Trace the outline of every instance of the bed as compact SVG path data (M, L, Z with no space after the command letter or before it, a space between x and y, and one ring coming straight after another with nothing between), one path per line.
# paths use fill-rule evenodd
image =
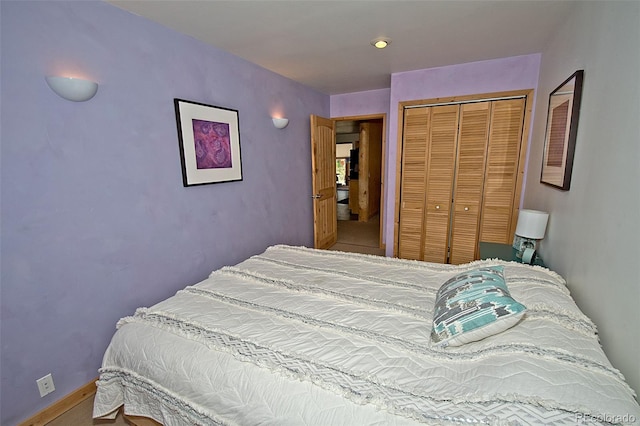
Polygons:
M213 271L208 278L151 307L138 309L132 316L121 319L103 359L94 406L94 418L113 418L123 405L126 414L152 419L165 425L358 425L482 424L639 424L640 407L620 372L613 368L600 347L594 324L576 307L562 277L546 268L496 260L484 260L462 265L447 265L280 245L235 265ZM457 323L460 319L469 320L469 306L476 310L469 323ZM477 314L488 306L490 313Z

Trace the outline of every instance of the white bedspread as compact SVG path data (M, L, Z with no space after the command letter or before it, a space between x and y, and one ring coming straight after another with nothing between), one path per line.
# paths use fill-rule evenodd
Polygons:
M148 416L167 425L200 424L346 425L361 424L397 425L458 423L515 424L535 423L574 424L640 423L640 409L622 375L610 365L599 344L594 325L577 308L560 276L544 268L494 260L454 266L276 245L236 266L216 271L207 279L150 308L141 308L132 317L123 318L104 357L94 408L94 417L112 417L123 403L128 414ZM529 308L520 324L496 336L455 348L436 348L429 344L435 292L450 277L475 266L505 264L505 278L513 297Z

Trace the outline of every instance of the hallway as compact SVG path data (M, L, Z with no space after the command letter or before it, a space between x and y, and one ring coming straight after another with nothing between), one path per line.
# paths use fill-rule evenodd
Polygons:
M359 222L356 216L350 214L348 203L339 202L348 198L348 191L339 187L337 197L337 216L338 220L337 227L338 232L337 241L329 250L370 254L384 256L385 252L384 249L379 248L380 222L379 215L374 216L367 222Z

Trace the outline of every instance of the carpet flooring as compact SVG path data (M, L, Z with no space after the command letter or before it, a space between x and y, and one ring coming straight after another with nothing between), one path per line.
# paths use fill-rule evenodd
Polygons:
M329 248L330 250L370 254L385 256L385 250L380 248L379 240L380 236L380 225L379 216L377 215L366 222L362 222L355 220L338 220L338 232L337 241L335 245Z

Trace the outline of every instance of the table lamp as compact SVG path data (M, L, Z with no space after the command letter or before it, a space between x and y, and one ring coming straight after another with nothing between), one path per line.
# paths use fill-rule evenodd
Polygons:
M524 251L529 248L535 250L537 241L543 239L545 234L549 215L548 213L542 211L523 209L519 213L515 234L523 239L522 240L518 251L516 255L518 258L522 258Z

